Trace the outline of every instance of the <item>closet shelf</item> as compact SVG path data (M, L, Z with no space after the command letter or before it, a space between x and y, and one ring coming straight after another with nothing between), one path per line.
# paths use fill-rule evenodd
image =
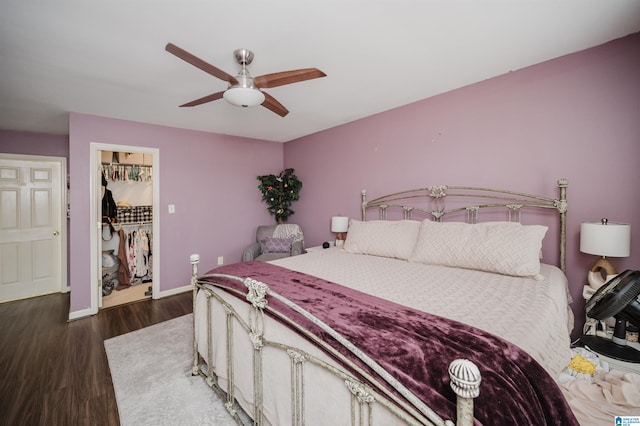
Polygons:
M152 168L152 165L148 164L139 163L131 164L133 163L128 163L108 162L102 162L101 165L104 166L128 166L145 167Z
M129 222L127 223L115 222L111 224L115 227L114 228L118 229L121 227L132 227L149 226L153 224L153 222L151 221L146 221L142 222ZM107 223L102 223L103 228L104 227L110 225Z
M102 164L116 164L137 165L152 166L153 162L153 158L151 154L139 153L118 152L108 151L102 151L101 156L101 160Z

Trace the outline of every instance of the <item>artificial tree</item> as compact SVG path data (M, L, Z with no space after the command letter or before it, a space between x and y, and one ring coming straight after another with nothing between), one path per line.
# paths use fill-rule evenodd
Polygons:
M267 209L275 218L278 224L286 220L295 213L290 207L293 201L299 200L299 193L302 187L302 183L297 177L293 168L286 168L277 175L272 174L268 175L258 176L257 178L260 182L258 188L262 195L262 200L267 203Z

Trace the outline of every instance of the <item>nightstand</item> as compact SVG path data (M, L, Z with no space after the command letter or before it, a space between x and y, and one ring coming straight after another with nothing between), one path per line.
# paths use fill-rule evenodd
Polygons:
M306 253L316 252L324 250L322 246L315 246L313 247L309 247L305 248Z
M321 251L326 250L320 245L321 246L317 246L305 248L305 251L308 253ZM328 249L334 247L335 247L335 243L331 242L330 243L330 247L326 249Z

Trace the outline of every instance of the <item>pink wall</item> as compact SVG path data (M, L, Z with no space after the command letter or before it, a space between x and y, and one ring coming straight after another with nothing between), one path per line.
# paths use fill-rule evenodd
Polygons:
M568 247L568 274L577 322L581 327L584 303L581 295L587 269L596 259L579 252L579 223L603 217L632 224L632 257L614 260L619 270L640 268L640 76L640 37L640 33L594 48L543 63L287 143L284 150L284 167L293 167L304 184L294 220L304 228L307 245L315 245L335 237L329 231L330 216L339 213L359 218L360 190L366 188L372 197L398 190L443 184L488 186L554 196L557 179L563 177L569 180ZM545 246L545 259L556 259L554 251ZM556 231L545 238L552 243L557 239Z
M27 155L53 156L60 157L69 158L69 151L68 136L64 135L54 135L38 133L13 131L0 129L0 152L5 153Z
M205 271L214 267L218 256L224 256L226 263L239 261L244 247L255 238L256 224L268 224L272 221L259 197L257 175L277 172L283 168L283 148L282 144L98 117L73 113L70 117L69 149L70 153L70 199L71 211L70 234L70 256L71 312L81 311L91 306L89 281L90 275L89 230L91 225L89 210L90 142L158 148L160 153L160 258L154 258L154 262L160 262L161 292L189 284L190 271L189 258L190 253L199 253L201 257L200 271ZM177 213L168 215L167 204L175 204Z

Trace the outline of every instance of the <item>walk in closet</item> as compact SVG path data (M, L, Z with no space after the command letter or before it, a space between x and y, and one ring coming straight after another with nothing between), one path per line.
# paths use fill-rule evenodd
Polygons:
M152 297L153 232L152 219L153 189L152 185L153 161L151 154L101 151L102 205L101 213L102 231L101 240L102 304L103 308Z

